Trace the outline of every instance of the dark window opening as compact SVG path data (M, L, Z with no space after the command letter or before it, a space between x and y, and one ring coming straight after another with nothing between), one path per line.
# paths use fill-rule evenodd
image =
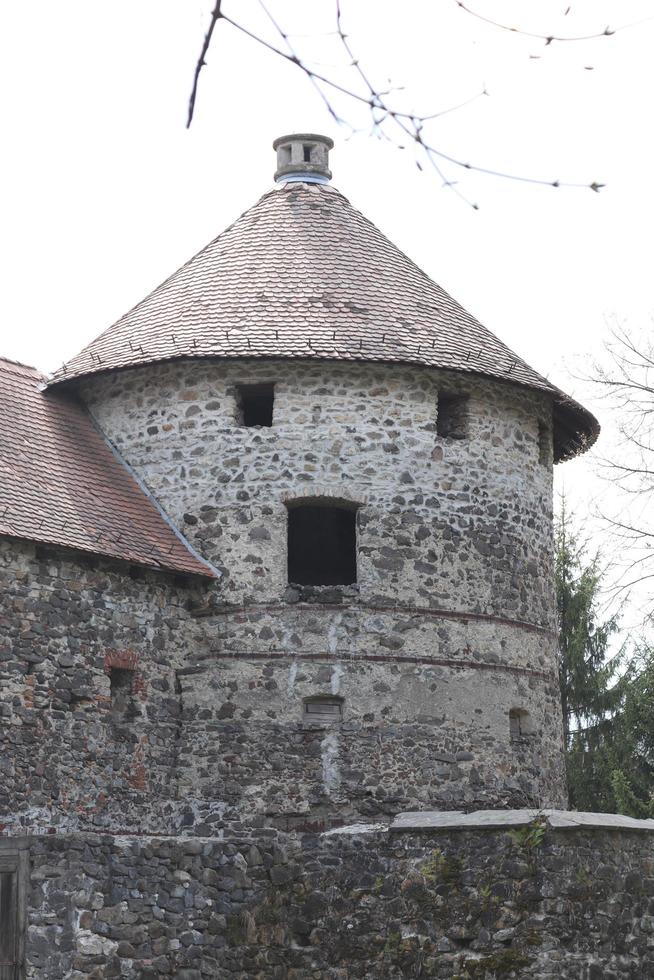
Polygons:
M303 147L303 154L304 162L311 162L311 156L312 146L304 144Z
M539 463L543 465L548 465L551 458L551 439L549 426L544 421L538 421L538 439Z
M271 427L273 422L274 384L259 384L257 385L243 385L238 387L240 416L242 424L247 427L261 426L266 427Z
M18 904L17 871L8 871L0 870L0 980L13 980L18 977Z
M25 897L29 879L29 851L22 846L16 847L9 838L0 839L0 980L18 980L24 976L26 917Z
M135 720L138 714L133 689L134 671L129 669L112 667L110 671L110 685L112 720L117 723L127 723Z
M530 713L523 709L511 709L509 713L509 719L510 737L512 741L517 741L534 733L533 725Z
M438 395L437 408L437 419L436 424L438 437L464 440L468 435L469 399L467 395L452 395L443 393Z
M298 505L288 510L288 582L302 585L353 585L357 579L356 554L356 510L338 506Z
M342 720L343 710L343 699L336 696L317 696L305 699L303 706L303 714L305 723L320 725L322 726L336 724Z

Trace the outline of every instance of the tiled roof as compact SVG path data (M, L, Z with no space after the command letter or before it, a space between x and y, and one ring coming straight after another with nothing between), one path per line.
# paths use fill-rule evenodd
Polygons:
M479 374L551 392L555 403L555 446L558 459L580 452L595 439L599 428L593 416L528 366L416 266L331 185L287 183L271 191L212 242L54 375L51 385L109 370L177 358L291 358L410 363Z
M0 534L122 559L131 563L188 574L214 576L214 570L191 550L103 439L83 407L67 393L43 391L44 376L32 368L0 358Z

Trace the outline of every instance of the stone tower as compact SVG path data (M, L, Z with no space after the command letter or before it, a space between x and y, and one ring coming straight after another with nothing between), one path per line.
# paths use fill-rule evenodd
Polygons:
M517 357L399 251L330 184L329 139L303 133L277 140L276 186L223 233L56 374L50 386L79 392L98 426L166 514L221 577L192 602L176 647L181 715L176 760L177 798L193 798L200 809L292 829L422 808L445 809L565 804L552 563L552 465L586 449L598 432L592 416Z

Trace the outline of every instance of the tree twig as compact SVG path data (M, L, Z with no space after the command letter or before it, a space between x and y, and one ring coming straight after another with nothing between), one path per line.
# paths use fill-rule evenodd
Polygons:
M336 0L336 33L348 59L349 66L355 70L365 89L364 94L312 68L297 52L289 40L291 35L281 26L261 0L260 5L283 43L285 50L221 12L221 0L217 0L196 67L188 114L187 128L192 122L200 75L217 21L221 19L260 46L297 67L309 80L316 89L333 119L341 125L345 122L338 114L323 86L369 109L372 117L372 132L387 139L399 149L405 149L403 141L407 138L439 176L444 184L470 206L477 208L444 172L441 165L447 164L464 170L529 184L559 188L588 188L597 193L604 185L596 181L589 183L530 177L482 166L446 152L424 137L424 125L444 114L464 107L482 95L489 95L485 88L477 95L449 109L423 115L402 110L389 103L388 96L397 89L378 90L355 55L343 27L340 0ZM381 129L387 122L395 127L395 135L391 137ZM416 166L423 170L420 160L416 158Z
M621 31L629 29L650 21L654 18L649 17L613 28L607 25L604 29L590 34L574 36L535 33L497 21L471 8L462 0L454 0L457 6L473 17L481 21L504 31L543 41L548 45L554 42L577 42L597 39L603 37L609 37ZM566 14L570 11L568 7Z
M186 128L189 128L193 119L198 89L200 74L203 68L206 64L206 58L211 42L214 29L218 20L222 18L221 7L222 0L217 0L211 15L211 20L205 36L200 55L196 64L189 104Z

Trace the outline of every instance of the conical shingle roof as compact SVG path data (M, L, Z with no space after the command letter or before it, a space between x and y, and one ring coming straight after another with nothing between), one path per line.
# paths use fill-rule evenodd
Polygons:
M428 277L330 184L284 183L268 193L217 238L52 376L51 385L107 371L178 358L294 358L414 364L479 374L552 393L555 408L555 455L559 460L583 450L595 440L599 428L593 416L532 369Z

